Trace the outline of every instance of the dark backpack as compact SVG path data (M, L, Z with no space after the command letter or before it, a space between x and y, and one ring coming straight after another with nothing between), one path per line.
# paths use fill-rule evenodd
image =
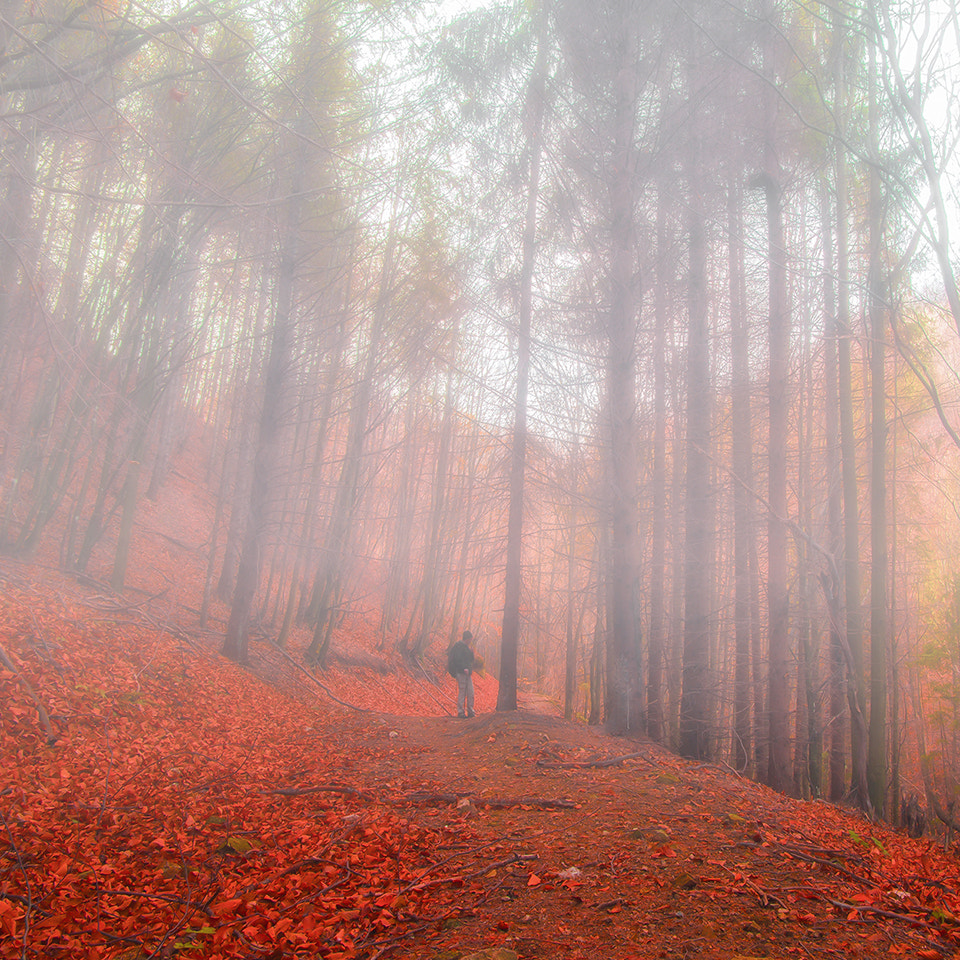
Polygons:
M447 668L448 672L451 676L456 677L458 673L462 672L473 664L474 660L473 654L469 647L460 640L453 644L448 652L448 661Z

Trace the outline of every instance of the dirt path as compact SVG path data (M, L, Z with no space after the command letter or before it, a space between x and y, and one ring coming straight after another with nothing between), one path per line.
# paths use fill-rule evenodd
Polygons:
M428 930L383 949L398 957L449 960L492 946L514 951L520 958L681 957L717 958L867 956L950 954L952 950L933 927L924 930L896 919L897 896L914 897L903 887L885 904L877 879L895 864L877 863L876 847L863 835L880 832L885 851L899 838L820 804L794 802L712 765L688 763L648 743L610 738L593 729L535 713L483 714L472 720L373 717L372 734L393 745L370 776L387 784L401 773L424 782L424 790L409 802L409 817L450 838L437 852L447 889L456 888L455 907ZM906 881L886 876L889 886ZM875 912L856 908L871 902Z

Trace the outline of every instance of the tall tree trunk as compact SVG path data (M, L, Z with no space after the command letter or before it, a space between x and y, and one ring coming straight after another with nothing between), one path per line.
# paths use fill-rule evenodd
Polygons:
M609 427L608 483L611 538L607 569L609 601L607 631L606 727L610 733L621 734L641 726L640 624L638 615L639 557L637 521L638 470L636 440L636 335L639 317L640 272L636 261L633 217L636 203L636 183L634 143L638 89L638 46L639 12L630 0L618 0L621 30L615 40L614 137L610 190L611 228L610 308L608 317L607 412Z
M441 574L441 552L444 542L443 534L449 496L449 466L453 436L453 369L448 370L443 417L440 429L432 489L429 529L425 553L424 571L422 585L422 609L420 629L409 655L415 659L421 658L429 643L439 612L439 599L442 593Z
M776 76L775 57L776 29L772 4L766 3L763 48L765 83L763 97L764 169L760 179L766 195L768 240L769 299L768 464L768 497L769 509L767 529L768 557L768 681L769 749L766 783L773 789L785 792L790 786L789 685L789 624L787 510L788 387L790 318L787 300L787 271L783 224L781 172L778 157L776 110L778 100L774 85Z
M798 659L796 709L796 747L794 753L794 793L800 797L821 796L821 776L820 667L820 632L812 612L816 609L816 577L812 575L812 551L809 544L802 542L798 547L797 593L798 597ZM802 425L797 476L797 497L799 522L802 530L813 530L814 472L813 460L815 424L814 410L820 398L814 379L811 308L813 292L801 296L804 305L802 311L804 394L801 406ZM806 238L801 236L801 246L806 246Z
M731 392L731 454L734 477L734 632L735 636L734 693L734 739L732 757L734 769L746 772L752 763L751 685L752 585L752 523L751 492L753 488L753 468L751 390L748 326L745 321L744 299L743 240L740 190L731 184L728 196L729 275L730 292L732 381Z
M564 719L573 720L576 708L576 678L577 652L580 624L574 626L576 588L577 554L579 513L576 500L572 500L570 507L570 520L568 529L566 595L564 663ZM574 434L570 455L573 477L572 489L576 489L576 476L580 460L580 450L578 438ZM583 605L580 605L580 623L582 623Z
M497 711L508 711L517 709L517 685L522 566L523 507L527 433L527 401L531 345L532 287L536 250L537 209L538 204L547 69L546 0L539 0L535 14L535 29L537 37L537 53L527 92L524 117L529 155L529 175L523 237L518 326L517 382L510 470L510 485L503 617Z
M847 701L850 712L851 800L861 806L869 806L866 772L867 745L863 709L865 701L865 670L862 631L860 572L859 511L856 443L852 375L852 332L849 304L850 299L847 179L846 152L838 143L836 158L837 221L837 273L838 379L840 414L840 455L842 475L844 540L843 567L845 626L844 660L846 669ZM848 4L841 0L835 11L835 31L840 53L834 58L837 110L842 134L846 115L845 42Z
M888 560L887 529L886 445L887 441L885 367L886 363L887 313L883 258L882 200L878 167L879 158L877 105L876 48L871 42L869 61L869 92L868 113L872 161L869 170L869 289L871 405L871 536L870 709L867 774L870 802L875 813L881 817L885 814L888 765L887 752L887 644L888 640L887 593Z
M837 294L834 282L834 235L831 229L831 208L825 183L821 195L821 221L823 225L824 287L824 421L827 492L827 522L830 550L833 557L840 557L843 547L841 467L840 462L840 415L838 377L838 347ZM844 706L844 661L840 598L832 589L827 593L829 636L829 782L827 797L837 803L845 793L846 729Z
M711 485L711 459L712 427L707 286L707 249L704 223L701 126L704 118L695 111L689 119L691 134L688 148L687 171L689 198L689 269L687 367L685 592L684 601L683 675L680 717L680 754L701 761L710 757L716 692L711 684L709 602L713 544L713 513ZM700 65L698 54L693 53L690 64L692 99L698 101ZM695 50L699 45L699 37L694 37Z
M891 513L889 622L890 704L890 721L891 741L890 759L889 820L899 826L903 826L899 816L901 789L901 706L900 673L897 648L897 580L896 576L898 556L897 461L897 428L898 420L896 417L891 425L890 504ZM891 377L894 394L891 400L895 411L899 405L897 393L897 355L893 354Z
M235 592L237 575L246 529L245 523L249 502L253 460L255 459L257 388L266 366L261 347L266 341L265 327L270 306L269 284L262 283L256 301L248 300L242 333L244 341L250 342L251 348L244 361L234 352L234 368L250 370L247 382L236 382L229 407L228 435L230 439L222 469L226 471L228 462L233 472L233 481L230 487L230 507L222 563L216 589L217 597L226 602L231 602Z
M598 573L596 587L597 592L595 625L589 664L589 706L588 725L599 725L603 717L604 675L605 669L604 661L606 628L604 620L606 585L604 573L608 568L606 557L608 550L609 531L606 525L602 525L600 532L597 569Z
M241 663L247 662L251 611L259 585L262 560L273 492L272 487L278 474L281 433L285 411L286 386L294 341L296 274L300 256L300 234L303 198L301 188L303 167L306 159L305 141L294 131L295 141L285 159L290 166L284 222L279 242L280 257L277 281L276 306L269 353L263 380L263 396L256 439L249 501L233 599L221 653L229 659Z
M475 489L477 478L475 469L470 468L466 478L461 478L461 483L455 494L457 509L454 519L461 541L455 579L456 583L447 647L456 641L460 625L472 621L464 619L465 596L468 592L475 597L478 585L474 582L468 583L470 551L475 542L475 533L479 518L475 507ZM460 454L467 464L476 465L478 458L479 434L473 431L468 438L468 449ZM463 485L465 479L465 490Z
M384 639L393 628L393 624L399 620L407 604L411 587L410 567L418 487L422 480L423 459L420 455L419 434L416 430L416 416L420 409L415 390L411 388L406 401L404 437L400 474L396 490L395 527L392 537L392 551L389 561L385 596L381 609L380 631Z
M324 464L333 399L337 391L345 342L344 322L341 315L332 328L333 343L327 349L328 365L321 389L320 405L317 414L317 434L310 451L311 466L300 545L294 563L281 629L277 638L277 645L283 647L287 645L298 607L297 599L302 590L308 550L312 547L320 489L322 469ZM344 305L336 311L342 314Z
M654 295L654 333L652 362L654 383L654 429L651 482L652 516L650 571L650 614L648 648L647 694L647 735L656 742L663 742L665 737L664 684L664 667L667 630L665 602L666 593L667 485L667 460L666 331L668 320L668 286L673 282L670 267L672 260L667 254L667 208L668 186L666 179L661 179L658 191L657 214L657 248L660 252Z
M325 666L333 629L339 615L347 548L358 506L369 416L375 388L375 376L386 331L390 302L396 271L395 260L401 227L396 206L390 221L380 274L379 287L366 347L366 356L350 411L345 450L328 527L325 533L321 560L318 565L312 611L315 620L313 637L305 655L307 661Z
M25 109L24 127L10 142L4 157L5 174L0 183L0 293L0 334L7 343L14 342L17 320L26 313L20 308L29 287L28 278L22 274L32 259L27 255L28 239L33 228L31 210L32 189L36 179L38 156L36 145L37 133L29 109ZM13 351L4 350L0 362L0 410L5 406L4 400L9 377L7 366L14 355ZM28 106L36 101L36 95L30 95Z

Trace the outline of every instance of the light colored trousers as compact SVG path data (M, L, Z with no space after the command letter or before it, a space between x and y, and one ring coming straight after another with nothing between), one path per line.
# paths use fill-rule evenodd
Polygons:
M458 716L472 716L474 713L474 687L472 679L472 673L469 669L461 672L456 675L458 686L458 695L457 702Z

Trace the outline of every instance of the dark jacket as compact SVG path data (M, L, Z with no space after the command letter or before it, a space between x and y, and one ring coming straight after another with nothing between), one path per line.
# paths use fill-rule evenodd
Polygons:
M470 647L462 641L458 641L450 647L448 654L448 672L453 676L473 668L475 661L474 654Z

